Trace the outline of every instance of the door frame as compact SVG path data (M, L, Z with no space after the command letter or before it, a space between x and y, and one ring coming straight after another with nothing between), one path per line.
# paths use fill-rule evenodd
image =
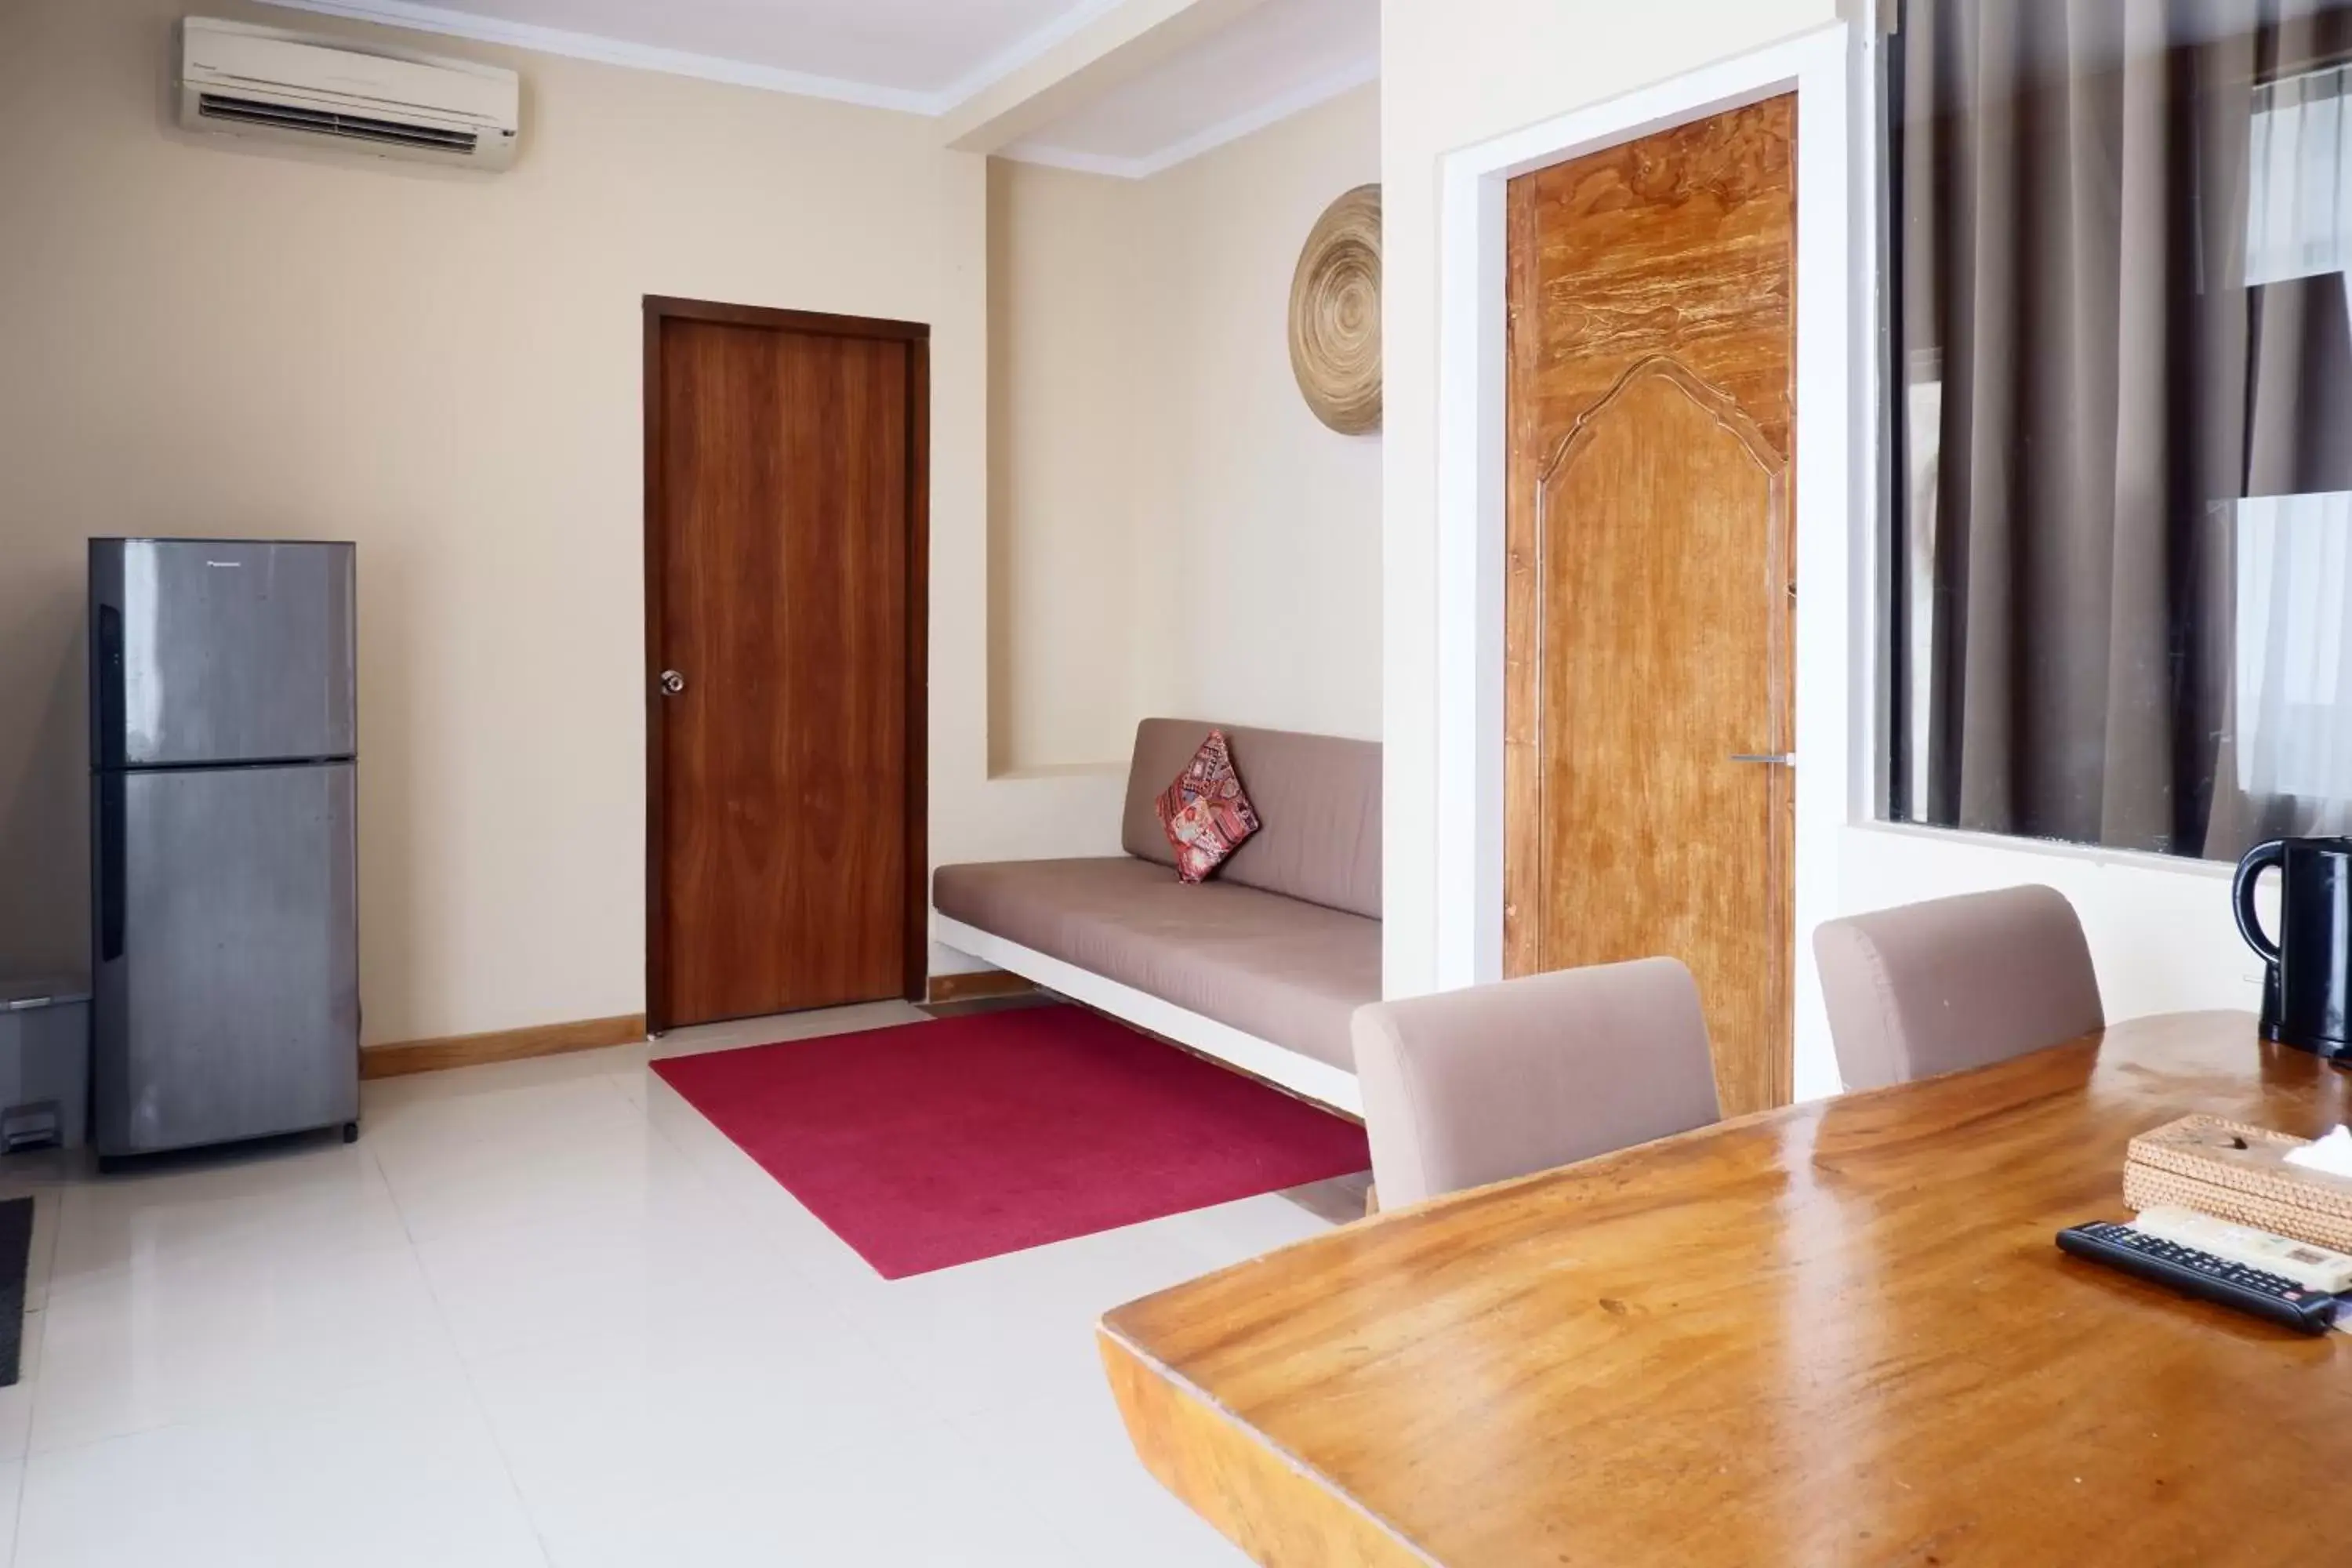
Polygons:
M1795 1002L1793 1084L1799 1100L1835 1092L1839 1084L1817 973L1803 957L1807 933L1837 911L1839 835L1868 788L1854 764L1867 751L1852 744L1858 710L1848 671L1870 668L1869 521L1874 467L1869 311L1874 307L1869 195L1855 170L1866 169L1870 29L1836 22L1794 38L1447 154L1441 161L1438 345L1434 988L1453 989L1501 979L1504 878L1504 552L1507 441L1507 183L1517 175L1794 90L1798 94L1795 468L1798 604L1794 682L1797 779L1791 975Z
M662 663L666 582L661 352L663 327L670 321L705 321L798 334L897 341L908 346L908 471L904 594L907 608L903 826L906 865L903 994L908 1001L921 1001L928 983L928 829L929 324L649 295L643 297L644 521L646 761L646 988L648 1033L658 1034L669 1026L670 999L662 937L664 930L664 703L657 683Z

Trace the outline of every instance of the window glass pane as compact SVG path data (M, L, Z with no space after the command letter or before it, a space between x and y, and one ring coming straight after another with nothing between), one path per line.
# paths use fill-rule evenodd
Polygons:
M1980 830L2226 858L2278 832L2352 832L2352 4L2273 0L1907 0L1888 60L1894 351L1887 377L1897 449L1893 500L1895 816Z
M2236 789L2259 797L2288 796L2338 805L2352 799L2352 673L2346 669L2345 606L2352 602L2352 491L2255 498L2240 502L2237 514L2236 672Z

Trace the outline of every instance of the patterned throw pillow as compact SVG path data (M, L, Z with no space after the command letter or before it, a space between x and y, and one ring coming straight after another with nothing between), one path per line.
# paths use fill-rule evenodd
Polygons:
M1185 883L1201 883L1260 826L1231 761L1226 737L1222 731L1213 729L1181 773L1157 799L1156 811L1174 851L1179 875Z

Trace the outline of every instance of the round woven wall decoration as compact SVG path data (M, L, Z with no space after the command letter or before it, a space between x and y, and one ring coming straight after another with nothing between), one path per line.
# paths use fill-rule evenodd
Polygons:
M1289 300L1289 353L1295 376L1307 403L1323 423L1342 434L1361 434L1380 429L1383 406L1381 332L1381 186L1373 183L1346 192L1326 209L1309 234L1296 268Z

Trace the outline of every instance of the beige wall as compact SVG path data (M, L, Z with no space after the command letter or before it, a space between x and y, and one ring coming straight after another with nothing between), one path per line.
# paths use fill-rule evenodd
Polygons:
M1159 417L1152 397L1158 343L1145 275L1151 260L1150 187L1142 184L994 160L989 163L990 412L990 756L998 773L1123 762L1138 715L1136 578L1139 493Z
M357 539L361 554L362 992L372 1042L629 1012L643 1005L640 297L649 292L919 320L933 323L932 846L936 858L1105 850L1116 843L1116 788L1097 778L991 784L985 742L986 193L982 161L938 150L927 121L435 38L404 42L520 68L526 77L526 151L511 174L486 177L182 133L169 124L167 91L177 0L12 0L0 16L0 967L81 966L87 918L80 590L84 536L117 532L302 534ZM373 29L223 1L211 13L358 34Z
M1150 710L1370 738L1381 734L1381 530L1382 437L1341 436L1318 422L1300 396L1287 357L1287 293L1301 247L1318 216L1342 191L1381 179L1379 87L1362 88L1151 180L1167 307L1162 459L1143 495L1143 609L1157 616L1142 697Z
M1384 187L1384 523L1385 985L1391 995L1429 990L1436 975L1434 803L1437 754L1435 678L1438 181L1442 154L1811 29L1838 16L1837 0L1656 0L1652 5L1559 5L1557 0L1383 0L1382 164Z
M1320 210L1347 188L1380 178L1378 89L1366 87L1141 183L1004 163L992 166L992 710L1000 771L1123 764L1137 718L1159 711L1376 738L1381 726L1380 437L1343 437L1318 424L1298 394L1286 352L1286 295L1299 248Z

